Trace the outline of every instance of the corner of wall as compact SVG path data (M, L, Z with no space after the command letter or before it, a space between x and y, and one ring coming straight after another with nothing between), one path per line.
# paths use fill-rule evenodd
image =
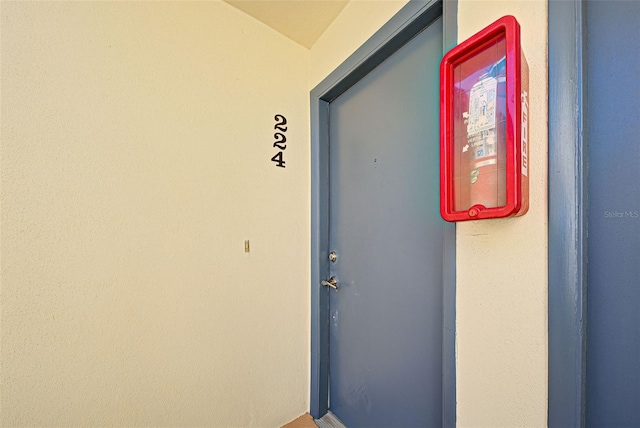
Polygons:
M530 68L530 153L531 175L529 212L521 218L457 223L457 293L456 297L457 365L457 423L461 426L545 426L547 417L547 368L548 364L547 287L548 280L547 179L547 1L523 2L458 1L458 42L462 41L502 16L512 14L521 23L522 45Z
M318 84L335 69L408 2L407 0L370 1L361 0L353 0L348 3L340 14L320 37L311 48L310 65L311 69L310 76L310 90Z

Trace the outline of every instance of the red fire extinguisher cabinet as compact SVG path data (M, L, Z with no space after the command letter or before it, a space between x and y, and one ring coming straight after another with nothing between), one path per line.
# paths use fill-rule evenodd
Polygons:
M451 222L519 216L525 214L528 209L529 179L529 138L528 125L529 105L528 66L520 45L520 27L514 16L505 16L449 51L441 61L440 115L440 152L441 214L444 219Z

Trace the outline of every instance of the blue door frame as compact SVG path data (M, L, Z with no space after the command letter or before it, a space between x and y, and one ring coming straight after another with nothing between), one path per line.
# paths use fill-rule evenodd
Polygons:
M549 327L549 391L548 426L555 427L602 425L604 418L610 426L636 426L640 416L637 406L638 384L634 356L638 351L637 322L627 314L637 312L632 302L639 296L632 291L638 276L630 270L610 278L616 258L610 257L612 243L635 242L637 227L615 231L602 208L603 203L618 204L623 198L602 198L612 190L604 185L625 183L633 195L637 195L636 170L631 162L636 151L638 120L632 114L620 131L629 131L621 137L603 123L612 124L620 115L616 109L633 108L633 91L637 90L634 63L624 65L624 72L610 79L608 66L620 68L621 52L634 52L639 40L633 17L640 12L637 3L609 3L550 0L549 5ZM627 247L628 264L632 264L638 247ZM612 103L605 108L612 116L605 116L600 109L603 98ZM625 47L622 51L613 51L608 59L603 59L603 53L611 51L612 46ZM632 210L637 208L637 199L630 198L629 202ZM610 164L618 175L609 175L607 169ZM629 94L629 99L618 99L621 93ZM627 381L614 384L615 379Z
M548 167L549 173L548 188L549 208L548 294L549 358L548 385L548 427L579 427L585 425L586 327L586 264L585 143L583 138L585 134L583 89L586 82L583 75L583 53L584 7L580 0L551 1L548 6L549 21L548 25L549 137Z
M438 17L443 15L443 52L456 45L457 33L457 0L412 0L333 72L311 91L311 300L311 374L310 413L317 419L328 411L329 355L329 331L328 290L319 284L329 271L328 262L328 104L391 55ZM443 274L444 279L443 290L443 418L444 426L455 428L455 227L452 223L445 231Z

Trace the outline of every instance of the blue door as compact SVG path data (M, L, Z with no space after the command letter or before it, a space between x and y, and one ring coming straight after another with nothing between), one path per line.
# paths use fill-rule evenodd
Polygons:
M593 427L640 427L640 72L640 1L588 1L586 5L586 40L588 152L587 162L588 200L587 324L586 387L586 424Z
M439 104L439 62L442 55L442 20L438 19L329 105L329 246L336 255L335 262L330 263L330 275L336 278L338 290L330 289L330 363L330 410L349 427L442 427L443 241L445 223L439 216Z

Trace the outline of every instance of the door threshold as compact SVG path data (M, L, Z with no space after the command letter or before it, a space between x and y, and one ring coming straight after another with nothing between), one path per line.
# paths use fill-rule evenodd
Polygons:
M324 416L319 419L316 419L315 421L319 428L347 428L345 424L336 416L329 410Z

